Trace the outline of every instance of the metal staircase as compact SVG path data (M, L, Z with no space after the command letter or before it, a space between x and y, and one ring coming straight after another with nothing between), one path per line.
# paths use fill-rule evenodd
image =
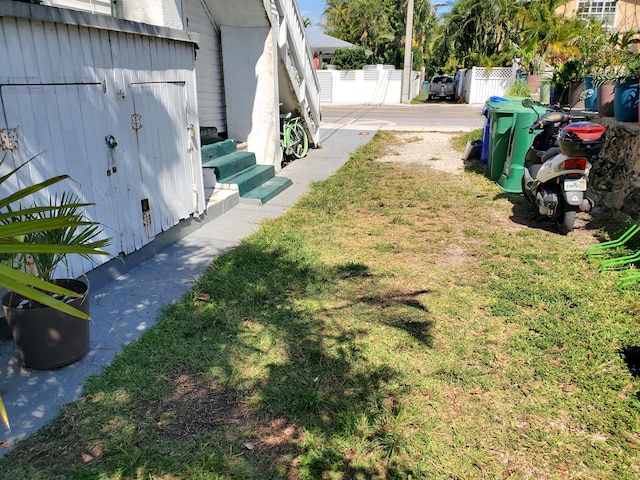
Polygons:
M279 53L279 63L280 67L279 78L280 89L279 94L283 112L295 111L303 120L311 145L318 146L320 133L320 85L313 64L313 57L306 40L306 33L302 17L295 0L272 0L272 12L274 20L274 25L277 29L277 41Z

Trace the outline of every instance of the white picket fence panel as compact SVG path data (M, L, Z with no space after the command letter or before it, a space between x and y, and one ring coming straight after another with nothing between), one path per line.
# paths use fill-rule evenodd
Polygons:
M466 103L473 104L482 104L492 96L504 96L515 82L517 69L513 67L497 67L493 68L477 67L473 67L470 69L461 69L458 71L460 79L458 83L458 96L464 96Z

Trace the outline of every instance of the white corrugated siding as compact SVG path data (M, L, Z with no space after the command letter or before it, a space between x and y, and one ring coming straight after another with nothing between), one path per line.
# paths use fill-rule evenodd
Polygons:
M2 17L0 23L0 94L4 110L0 123L0 129L16 129L19 148L7 152L7 161L0 168L0 174L4 174L13 166L35 157L28 167L21 170L18 182L23 185L58 174L68 174L73 178L52 189L52 193L70 191L79 195L83 201L96 203L85 212L104 226L106 236L113 237L112 254L131 253L151 241L159 233L177 224L181 219L204 212L203 189L199 150L193 148L191 132L197 131L195 77L192 44L177 41L82 27ZM150 208L150 223L145 226L141 202L147 198ZM113 135L119 145L112 151L105 142L106 135ZM90 268L76 262L72 273L76 275ZM139 116L141 128L134 130L131 118L135 114ZM2 185L0 195L6 195L8 185Z
M331 71L317 71L317 75L320 86L320 102L327 103L331 103L333 100L333 77Z
M196 60L196 71L199 119L201 127L216 127L219 132L226 132L227 128L225 107L221 49L219 29L200 0L187 0L184 4L186 20L186 30L199 33L199 39Z

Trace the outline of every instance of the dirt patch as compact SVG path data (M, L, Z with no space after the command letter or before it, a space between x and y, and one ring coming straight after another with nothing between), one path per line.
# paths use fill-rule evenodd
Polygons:
M462 157L462 153L454 149L451 145L451 139L453 134L438 132L417 133L403 134L398 135L399 145L390 146L390 153L379 160L383 162L409 163L427 165L437 170L455 174L459 174L463 172L465 167Z
M463 161L463 153L452 147L452 138L459 134L443 132L413 132L396 134L398 143L390 147L387 155L378 160L382 162L425 165L439 171L457 175L461 175L469 165L475 164L477 172L482 167L477 160ZM505 229L515 231L525 228L539 228L555 233L556 229L551 220L537 215L521 194L497 193L497 196L506 196L513 204L513 214L505 217L503 209L498 207L488 213L497 223L502 224ZM597 242L594 238L594 230L608 224L608 213L597 207L592 213L578 213L574 229L570 234L579 245L587 246Z
M176 392L160 404L155 412L148 412L154 419L159 430L165 435L177 440L230 426L239 428L246 433L245 438L251 439L243 444L244 454L259 453L271 457L271 461L277 463L277 458L296 449L296 444L301 439L302 431L294 424L282 418L263 418L246 405L244 401L245 393L229 388L215 388L206 379L191 375L182 375L174 380Z

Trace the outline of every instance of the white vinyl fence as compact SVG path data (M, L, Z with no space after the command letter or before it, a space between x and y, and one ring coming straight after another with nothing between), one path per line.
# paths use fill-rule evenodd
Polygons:
M394 69L390 66L375 66L361 70L323 70L317 71L320 87L320 101L324 104L332 103L337 104L388 104L401 103L403 71ZM410 98L415 97L419 92L419 72L411 71Z

